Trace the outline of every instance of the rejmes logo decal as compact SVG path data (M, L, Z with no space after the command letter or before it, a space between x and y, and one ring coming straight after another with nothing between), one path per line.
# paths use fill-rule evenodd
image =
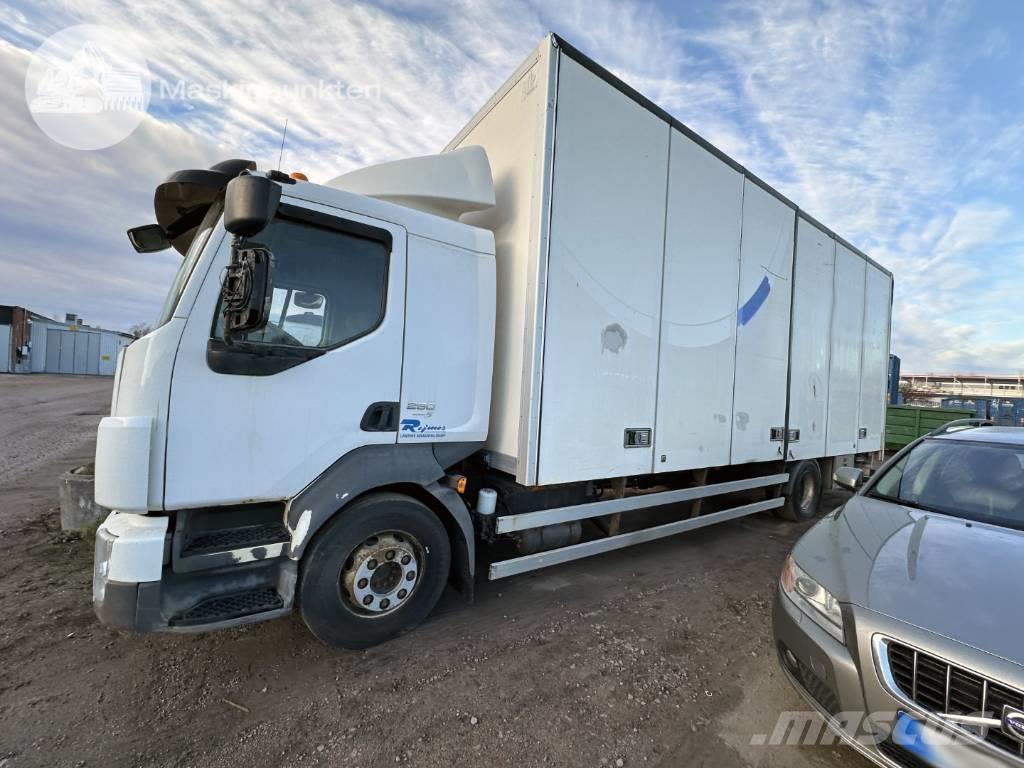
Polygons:
M446 425L440 425L424 424L418 419L401 419L401 433L407 436L416 437L443 437L446 433Z

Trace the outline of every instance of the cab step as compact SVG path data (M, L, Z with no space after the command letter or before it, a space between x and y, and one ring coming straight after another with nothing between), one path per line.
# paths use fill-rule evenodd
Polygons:
M183 627L212 624L283 609L285 604L283 599L274 587L263 587L250 590L208 598L170 619L169 625L173 627Z

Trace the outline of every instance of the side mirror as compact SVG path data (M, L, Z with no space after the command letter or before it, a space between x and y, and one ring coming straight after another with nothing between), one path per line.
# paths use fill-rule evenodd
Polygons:
M273 291L273 255L269 249L257 244L247 245L243 241L261 232L272 220L280 203L281 187L264 176L242 175L230 180L225 191L224 228L234 236L231 248L231 263L227 269L222 288L222 306L225 342L231 343L234 335L262 329L266 326L269 317Z
M243 175L233 179L228 183L225 194L224 229L236 237L245 238L252 237L264 229L274 217L280 202L281 189L278 184L263 176Z
M232 247L231 263L227 268L222 288L222 311L224 319L224 337L226 342L231 343L233 335L261 329L265 327L269 317L273 292L272 282L273 256L268 248L255 244L250 247L239 247L236 242Z
M856 491L863 482L864 476L863 472L860 468L843 466L836 469L833 475L833 479L836 484L851 491Z
M157 252L169 248L172 244L160 224L151 224L133 228L127 231L128 238L135 251L139 253L148 253Z

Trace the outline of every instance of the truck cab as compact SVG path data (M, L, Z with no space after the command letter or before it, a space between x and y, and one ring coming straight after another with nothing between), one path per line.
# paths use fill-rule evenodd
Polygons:
M298 566L340 508L373 509L391 494L392 529L342 531L342 546L340 568L324 600L375 627L362 641L358 632L342 631L349 644L376 640L415 619L403 605L423 602L428 612L450 573L471 593L474 539L466 505L448 483L445 470L479 449L487 435L494 333L495 273L493 233L458 222L460 214L494 205L494 193L486 154L477 148L364 169L321 185L275 173L260 173L247 161L228 161L205 171L179 171L156 189L156 224L129 232L141 251L173 246L183 257L155 329L126 348L119 359L110 417L103 419L98 431L96 500L113 512L98 531L93 602L103 622L135 630L203 630L268 618L291 611L300 579L310 584L317 575ZM275 201L246 238L224 229L247 214L256 187ZM264 253L264 266L240 265L239 254ZM240 292L249 303L240 312L227 306Z

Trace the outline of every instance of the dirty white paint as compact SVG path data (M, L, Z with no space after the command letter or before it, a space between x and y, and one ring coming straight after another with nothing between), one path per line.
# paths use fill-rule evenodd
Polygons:
M309 531L312 515L312 509L304 509L295 527L292 531L292 539L290 547L290 556L294 557L296 553L302 546Z

